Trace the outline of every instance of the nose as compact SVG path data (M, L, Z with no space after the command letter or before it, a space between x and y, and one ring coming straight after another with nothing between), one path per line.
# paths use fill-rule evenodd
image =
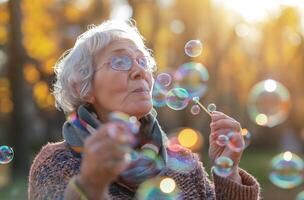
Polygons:
M133 65L130 71L130 73L131 79L137 80L135 79L146 79L147 73L149 73L136 62L134 62L134 67Z

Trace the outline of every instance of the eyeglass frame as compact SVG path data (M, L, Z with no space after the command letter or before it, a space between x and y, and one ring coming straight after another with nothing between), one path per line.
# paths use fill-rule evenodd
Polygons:
M102 64L102 66L96 68L95 72L100 70L104 65L108 65L111 64L110 66L111 68L112 69L116 71L130 71L134 64L134 61L142 68L146 71L151 71L151 72L155 71L155 66L151 67L148 67L153 64L151 64L150 57L145 55L142 55L134 58L129 54L126 53L122 54L118 54L110 56L111 57L107 60L111 60L107 62ZM115 56L119 57L123 56L127 56L131 61L132 62L129 68L128 69L124 69L120 70L114 67L113 68L112 61L113 57L115 57ZM139 58L146 58L147 64L146 63L146 68L142 67L138 61Z

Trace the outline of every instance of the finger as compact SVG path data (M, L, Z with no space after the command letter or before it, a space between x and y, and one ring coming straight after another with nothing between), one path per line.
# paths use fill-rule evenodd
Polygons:
M231 132L231 129L222 129L215 131L210 134L209 139L210 142L216 140L217 140L217 139L220 135L224 135L228 136L228 133Z
M227 119L225 118L229 119L231 119L235 120L233 118L223 113L218 111L214 111L214 113L213 111L211 115L212 121L213 122L215 122L221 119Z
M230 129L235 131L239 131L241 130L241 126L240 123L232 119L222 119L210 124L210 126L212 130L212 131L216 131L220 129Z

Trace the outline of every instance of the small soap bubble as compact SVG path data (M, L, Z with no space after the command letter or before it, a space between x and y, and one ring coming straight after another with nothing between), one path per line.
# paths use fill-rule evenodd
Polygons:
M235 152L241 152L245 147L245 143L242 135L241 134L241 133L233 131L230 131L227 135L229 139L229 141L227 145L229 149Z
M224 147L228 144L229 140L228 136L227 136L223 134L219 135L216 141L216 144L220 146L220 147Z
M181 110L185 108L188 104L190 100L190 98L189 94L186 89L182 88L173 88L167 93L166 98L166 102L167 106L174 110Z
M201 109L200 108L198 105L193 105L191 108L191 112L194 116L195 115L199 114Z
M2 146L0 146L0 164L6 164L10 163L13 159L14 155L14 152L12 148L8 146L4 145Z
M229 176L231 174L233 165L234 164L232 160L228 157L224 156L220 156L222 157L218 157L215 161L214 168L214 174L215 172L218 176L225 177Z
M216 105L213 103L212 103L208 105L207 110L210 112L212 112L216 111Z
M158 75L156 79L157 82L162 85L166 87L170 85L172 81L172 80L171 76L167 73L162 73Z
M167 88L159 83L158 81L155 81L153 86L152 95L152 102L154 107L162 107L166 105L166 95L168 92Z
M187 55L191 57L195 57L199 56L202 52L202 44L200 40L192 40L188 41L185 45L184 49L186 54Z

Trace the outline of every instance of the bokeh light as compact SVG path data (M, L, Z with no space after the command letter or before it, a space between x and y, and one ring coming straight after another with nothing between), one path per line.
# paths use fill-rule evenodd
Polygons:
M176 72L174 74L174 78L176 85L176 87L181 87L186 89L189 93L191 98L196 97L196 96L201 97L206 93L207 89L207 83L209 79L209 74L207 69L200 63L193 62L189 62L180 66Z
M182 88L173 88L167 93L166 98L166 102L167 106L174 110L181 110L185 108L187 106L191 99L189 94L186 89Z
M272 127L277 125L285 121L288 115L290 108L290 96L287 88L280 83L276 81L269 79L270 80L263 81L256 84L251 90L248 100L248 109L249 115L252 120L259 125L264 126Z
M304 164L302 159L294 153L288 151L275 156L271 161L271 172L269 176L270 181L275 185L278 187L286 189L290 189L295 187L299 185L303 182L303 178L302 175L304 168Z
M178 135L178 140L181 145L185 147L190 148L192 147L198 143L198 137L199 137L197 132L192 129L188 128L181 130Z
M160 184L160 188L162 192L167 193L172 193L175 189L176 185L175 181L171 178L165 178L161 180Z
M14 156L14 152L12 148L8 146L4 145L2 146L0 146L0 164L7 164L11 162L13 160Z
M149 179L141 184L138 189L137 188L136 195L137 199L144 200L160 199L173 200L180 200L182 199L182 195L180 190L173 179L168 177L158 177L150 179Z
M192 40L188 41L185 45L184 49L186 54L187 55L191 57L195 57L199 56L202 52L202 48L203 48L201 41L197 40Z

